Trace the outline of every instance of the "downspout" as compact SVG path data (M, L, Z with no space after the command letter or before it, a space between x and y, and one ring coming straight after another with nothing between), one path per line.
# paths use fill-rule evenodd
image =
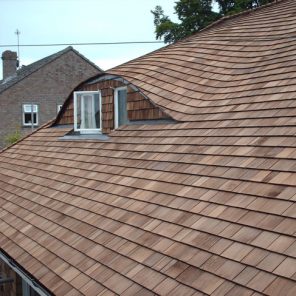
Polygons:
M2 260L13 270L33 289L42 296L52 296L53 294L45 290L37 281L33 279L20 267L16 264L14 260L2 252L2 250L0 250L0 259Z

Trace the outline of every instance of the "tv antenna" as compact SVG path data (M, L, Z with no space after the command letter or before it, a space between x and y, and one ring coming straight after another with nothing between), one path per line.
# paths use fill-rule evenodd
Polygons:
M20 61L19 63L20 57L19 42L19 36L21 33L17 28L15 32L15 33L17 36L17 48L18 52L17 57L18 58L17 61L17 67L21 66L20 65Z

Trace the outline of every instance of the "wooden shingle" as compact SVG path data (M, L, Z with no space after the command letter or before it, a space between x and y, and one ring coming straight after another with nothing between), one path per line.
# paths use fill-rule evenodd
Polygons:
M54 124L49 124L0 153L0 248L20 265L48 290L57 295L294 295L296 287L296 205L296 124L295 83L296 45L292 34L296 31L296 3L291 0L284 0L238 16L227 18L192 36L110 70L110 74L121 79L103 80L101 76L80 86L80 90L102 90L103 130L110 137L107 141L92 139L75 141L60 139L73 129L73 102L71 96ZM122 86L128 81L128 113L131 120L145 120L145 124L129 124L114 130L113 97L112 87ZM165 121L160 124L149 124L149 120L174 118L174 124Z

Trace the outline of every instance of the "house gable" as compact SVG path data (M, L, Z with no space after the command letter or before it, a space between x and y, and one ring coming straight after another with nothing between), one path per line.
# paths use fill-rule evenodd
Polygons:
M40 126L56 117L58 106L63 104L66 99L69 95L73 88L83 81L99 73L100 71L74 50L68 49L59 53L28 66L29 70L20 70L28 72L25 74L20 74L14 81L9 81L8 85L5 84L5 88L0 89L0 122L1 126L0 133L0 148L5 146L4 140L7 135L13 132L18 129L23 135L31 131L30 126L24 126L23 119L23 104L29 105L33 104L38 106L38 126Z
M46 57L31 64L27 66L23 66L9 79L4 80L6 79L0 81L0 93L11 87L17 83L21 81L35 72L58 59L63 58L63 55L67 54L72 53L76 54L77 56L78 57L86 62L99 72L103 72L102 69L101 69L85 57L82 55L76 50L72 47L70 46L65 49L61 51Z

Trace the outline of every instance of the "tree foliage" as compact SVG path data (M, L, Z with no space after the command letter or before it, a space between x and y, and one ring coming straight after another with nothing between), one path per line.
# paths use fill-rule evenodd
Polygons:
M274 0L216 0L219 6L221 16L226 15L242 12L242 11L255 8L268 3L274 2Z
M172 43L202 29L223 16L238 13L245 10L255 8L274 1L275 0L215 0L219 7L219 12L213 11L213 0L177 0L174 8L180 22L176 23L171 20L164 12L161 6L156 6L152 13L154 16L154 20L156 39L160 39L163 38L165 43Z

